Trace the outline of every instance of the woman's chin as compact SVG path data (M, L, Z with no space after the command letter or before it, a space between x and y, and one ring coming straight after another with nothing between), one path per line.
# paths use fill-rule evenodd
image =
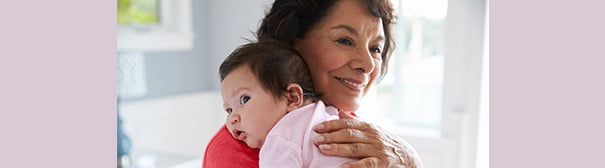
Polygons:
M340 110L347 112L353 112L357 110L361 102L362 98L363 97L349 96L338 96L326 95L320 99L328 106L333 106Z
M343 102L338 102L334 103L334 106L339 109L346 112L353 112L357 110L359 106L360 100L356 99L354 99L349 101Z

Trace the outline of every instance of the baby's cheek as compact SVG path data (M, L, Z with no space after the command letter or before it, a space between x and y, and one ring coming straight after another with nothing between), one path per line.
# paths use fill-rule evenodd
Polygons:
M261 148L263 144L262 140L258 139L255 139L254 142L253 142L250 144L249 145L250 147L255 149L259 149Z
M225 124L229 132L229 134L233 134L231 133L233 132L231 126L229 124L228 125L226 121Z

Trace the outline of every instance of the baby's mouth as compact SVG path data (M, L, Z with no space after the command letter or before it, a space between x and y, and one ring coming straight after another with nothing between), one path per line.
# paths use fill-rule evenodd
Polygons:
M239 130L234 130L233 133L234 138L239 139L237 140L243 141L246 137L246 132Z

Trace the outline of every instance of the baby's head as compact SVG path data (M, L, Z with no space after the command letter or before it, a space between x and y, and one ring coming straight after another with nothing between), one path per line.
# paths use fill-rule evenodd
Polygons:
M232 135L237 139L243 141L252 148L258 148L262 147L265 137L271 129L286 113L309 103L319 100L319 95L315 94L309 71L304 61L292 47L284 43L272 40L261 40L261 41L240 46L224 60L219 69L221 81L221 92L224 104L224 108L228 114L226 125Z

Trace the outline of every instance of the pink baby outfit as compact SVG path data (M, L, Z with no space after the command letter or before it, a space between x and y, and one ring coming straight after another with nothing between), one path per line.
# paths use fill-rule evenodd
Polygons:
M339 167L341 164L357 160L349 158L323 155L325 154L320 153L318 146L314 145L312 139L318 135L311 127L324 121L338 119L338 113L337 109L331 106L326 107L322 101L317 101L319 102L310 104L292 111L285 115L272 129L268 134L260 151L260 159L259 163L261 168L275 168L282 167L293 168L297 167L314 168L322 168Z

